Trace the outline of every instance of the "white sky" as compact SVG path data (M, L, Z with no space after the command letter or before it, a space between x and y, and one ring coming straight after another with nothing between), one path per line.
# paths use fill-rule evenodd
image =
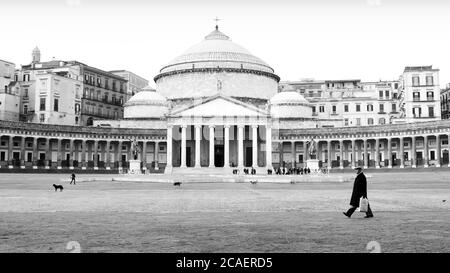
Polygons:
M0 58L20 65L30 63L32 49L37 45L41 50L42 60L47 61L53 58L65 60L77 60L105 70L125 69L146 77L154 87L153 78L161 67L193 45L199 42L214 29L216 15L221 19L218 27L235 42L241 45L273 67L282 80L297 80L302 78L331 79L359 78L365 81L389 80L396 79L402 72L405 65L431 65L440 69L441 87L450 82L450 39L448 30L450 26L450 1L442 0L312 0L308 1L294 0L259 1L255 0L230 0L226 1L204 0L88 0L0 0L1 26Z

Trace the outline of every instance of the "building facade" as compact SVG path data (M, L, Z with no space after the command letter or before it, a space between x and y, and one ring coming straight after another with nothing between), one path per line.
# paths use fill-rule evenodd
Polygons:
M450 119L450 83L449 85L448 83L446 88L441 90L440 94L441 110L441 118L444 119Z
M108 170L120 171L127 168L133 141L139 142L140 150L138 158L142 163L142 169L148 172L183 173L210 170L230 173L230 168L255 168L259 174L276 167L305 167L308 161L311 139L317 144L317 158L321 167L343 169L363 165L367 168L388 168L449 167L450 120L440 120L428 107L436 107L434 90L438 80L437 71L429 67L407 68L399 81L389 81L365 83L358 80L281 82L273 68L241 46L235 43L217 27L204 39L165 65L155 77L156 89L145 88L125 102L123 118L93 120L94 127L27 123L0 121L0 168L38 168ZM98 77L101 72L80 67L83 95L98 102L110 87ZM415 92L420 92L419 101L410 98L416 97ZM424 109L420 116L415 108ZM422 94L427 96L423 102Z
M54 60L46 62L40 62L41 57L39 49L35 48L32 54L32 62L28 65L24 65L14 73L14 81L20 89L21 99L21 105L19 109L20 120L23 121L53 124L63 124L89 126L93 124L93 119L119 119L123 117L123 104L127 97L127 81L121 77L106 71L75 61L66 61ZM44 110L40 110L43 103L41 103L44 98L47 102ZM45 76L48 83L44 83Z
M127 96L126 101L134 95L142 90L149 85L149 84L148 80L142 77L141 77L134 73L126 70L113 70L115 71L110 71L111 73L119 76L127 80Z

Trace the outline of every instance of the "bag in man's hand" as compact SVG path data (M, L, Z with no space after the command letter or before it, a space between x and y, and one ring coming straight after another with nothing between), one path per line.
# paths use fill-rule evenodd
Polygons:
M359 207L359 211L362 212L367 212L368 210L368 206L369 202L367 198L361 197L360 200Z

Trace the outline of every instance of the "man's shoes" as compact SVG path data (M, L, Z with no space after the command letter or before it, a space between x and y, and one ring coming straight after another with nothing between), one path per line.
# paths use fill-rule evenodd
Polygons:
M372 215L367 215L363 218L371 218L375 216Z
M351 215L347 214L347 212L343 212L343 214L349 218L351 218Z

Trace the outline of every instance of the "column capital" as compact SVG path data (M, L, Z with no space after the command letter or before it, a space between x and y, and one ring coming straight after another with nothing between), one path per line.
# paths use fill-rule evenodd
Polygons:
M188 125L184 124L179 126L183 129L186 129Z
M254 130L256 127L256 129L260 126L258 125L251 125L251 126Z
M210 128L215 128L215 125L208 125L209 128L212 129Z
M227 124L223 126L224 128L228 129L232 126L228 124Z
M201 130L202 126L201 124L195 124L194 127L196 128L200 128Z
M237 127L240 128L244 128L245 126L245 124L238 124Z

